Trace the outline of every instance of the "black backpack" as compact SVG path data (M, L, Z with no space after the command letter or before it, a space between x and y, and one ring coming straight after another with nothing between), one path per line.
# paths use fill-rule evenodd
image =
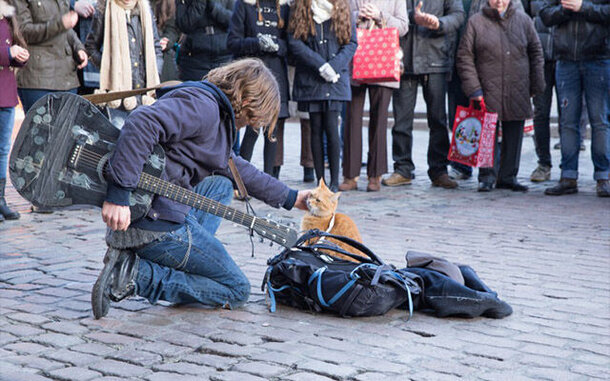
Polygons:
M419 276L386 264L364 245L347 237L339 236L316 230L310 230L297 241L294 247L285 250L268 260L268 267L262 285L262 291L267 290L271 312L275 312L276 302L286 305L315 312L324 311L331 311L343 317L350 316L370 316L381 315L393 308L403 306L408 309L410 318L419 301L422 292L423 282ZM312 244L306 244L309 240L322 237L328 237L341 241L366 254L369 258L348 252L336 245L324 239ZM332 252L348 255L359 262L352 262L333 256Z

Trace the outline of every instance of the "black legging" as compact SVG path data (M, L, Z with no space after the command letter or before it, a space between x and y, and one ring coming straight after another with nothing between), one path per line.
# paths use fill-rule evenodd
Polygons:
M338 128L338 118L340 113L337 111L328 111L324 112L310 112L311 138L311 147L313 155L314 166L316 175L318 181L324 177L324 152L323 133L326 134L327 142L327 152L331 176L330 185L333 191L337 191L340 166L339 162L340 158L340 144Z
M272 142L268 139L267 134L261 131L264 136L264 172L273 176L274 174L275 159L277 147L277 142ZM252 127L248 126L246 129L240 148L240 156L246 160L251 162L254 146L259 135ZM285 119L281 119L277 121L276 130L281 122L282 126Z

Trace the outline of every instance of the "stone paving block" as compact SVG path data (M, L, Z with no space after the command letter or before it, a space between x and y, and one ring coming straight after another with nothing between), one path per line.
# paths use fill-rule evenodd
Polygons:
M7 370L3 369L1 375L0 373L0 378L2 381L6 380L7 381L54 381L50 378L47 378L42 375L31 373L26 370Z
M608 379L608 370L609 368L607 363L605 366L599 366L587 364L578 364L571 367L570 370L574 373L579 374L597 379Z
M84 344L77 345L70 347L71 350L88 354L103 356L105 356L115 351L115 349L110 346L96 343L86 343Z
M567 370L560 369L544 368L530 368L525 373L535 379L542 380L551 380L553 381L558 380L567 381L578 380L582 379L582 375L578 375Z
M159 355L154 353L149 352L140 350L137 348L131 348L129 349L125 349L110 353L107 357L132 364L147 367L162 362L163 358Z
M75 336L62 334L58 333L49 333L41 335L30 338L31 341L39 343L44 345L58 347L68 347L84 343L84 341L80 338Z
M164 358L179 357L192 352L192 349L185 347L173 345L165 343L160 342L158 343L148 343L137 346L139 350L142 350L157 354Z
M268 379L270 379L274 377L278 377L283 374L286 374L290 369L285 367L274 365L267 364L259 362L240 362L234 366L231 370L255 375Z
M201 347L197 349L198 352L223 356L234 357L246 357L252 354L255 354L262 351L262 349L243 346L224 343L216 343L212 342Z
M84 368L72 367L54 370L46 373L57 380L64 381L86 381L94 379L100 377L101 373L97 372Z
M24 312L31 314L36 314L41 315L46 314L50 311L56 310L55 304L41 304L25 303L21 303L13 306L11 308L17 311Z
M172 362L152 366L152 369L156 371L171 372L180 374L195 375L193 376L210 374L215 372L214 368L209 367L186 362Z
M234 344L242 346L254 345L259 344L263 342L262 338L250 335L244 335L243 333L235 332L228 332L217 332L207 335L208 338L214 342L221 343Z
M337 379L337 378L341 379L351 377L357 374L357 369L351 366L341 365L336 365L321 361L313 360L307 360L303 362L299 362L297 366L297 370L303 370L310 371L317 374Z
M104 360L90 365L89 368L90 369L97 371L105 375L109 375L114 376L127 378L128 377L143 377L147 375L152 373L152 371L144 367L137 366L123 362L112 360Z
M234 358L214 355L210 354L193 353L185 356L181 358L181 360L192 363L200 365L204 365L220 371L228 370L231 366L237 362L238 360Z
M10 356L5 358L6 361L15 364L30 368L46 371L64 367L65 364L55 361L51 361L39 356L33 355L24 355L22 356Z
M218 372L210 376L210 380L215 381L262 381L266 379L250 374L235 372L230 371L228 372Z
M204 343L209 341L209 340L193 335L180 335L173 332L169 332L160 336L156 337L156 340L172 344L183 347L187 347L193 349L195 349L203 345Z
M331 378L315 374L304 372L298 372L300 373L290 374L292 375L282 377L282 380L297 381L332 381L333 379ZM373 379L369 379L367 380L371 380Z
M25 313L15 313L10 316L9 319L14 321L19 322L36 325L44 324L45 323L49 322L51 321L47 318L43 316Z
M53 322L42 325L42 328L49 331L71 335L79 335L84 333L88 331L87 328L81 325L71 322L63 321L58 322Z
M57 350L49 351L42 355L46 358L73 365L77 367L83 367L89 364L100 361L100 357L79 352L74 351L67 349L61 349Z
M104 332L97 332L86 335L86 338L92 341L98 342L109 345L137 346L145 343L143 340L136 338L124 335Z
M5 346L4 345L4 349L20 354L37 354L42 353L48 350L49 348L45 346L36 343L24 342L18 342L16 343L9 344Z
M202 381L209 380L209 377L206 375L200 375L196 376L165 372L156 372L146 377L146 381Z

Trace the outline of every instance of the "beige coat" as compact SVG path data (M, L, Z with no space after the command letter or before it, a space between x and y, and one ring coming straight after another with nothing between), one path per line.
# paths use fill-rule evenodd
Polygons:
M77 88L79 84L77 73L77 52L85 49L74 30L65 30L60 17L70 11L68 0L39 0L35 1L21 0L15 0L17 11L17 18L20 24L20 29L27 43L30 56L28 64L18 72L18 87L33 89L66 90Z
M381 21L384 26L390 28L397 28L400 37L401 37L407 34L409 27L409 22L405 0L350 0L350 7L352 11L352 16L357 22L357 27L367 27L367 21L358 18L358 14L361 8L367 3L372 3L376 5L381 12ZM399 88L399 82L387 82L383 83L379 83L378 85L391 88ZM358 86L358 83L352 81L352 86Z

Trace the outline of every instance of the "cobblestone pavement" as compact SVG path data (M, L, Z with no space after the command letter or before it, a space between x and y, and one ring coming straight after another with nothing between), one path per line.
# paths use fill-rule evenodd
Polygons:
M520 179L532 188L525 194L499 190L486 194L476 193L476 179L461 181L458 191L432 188L426 174L427 131L415 131L416 180L410 186L382 189L381 193L349 192L342 195L339 211L350 214L359 226L365 243L386 261L402 267L407 249L431 252L457 262L470 264L494 290L514 307L514 315L501 320L437 318L417 311L409 322L404 310L394 310L382 317L345 319L323 314L315 315L280 306L275 314L268 312L260 285L268 257L278 252L278 247L256 242L254 259L250 255L250 240L242 228L223 221L219 236L252 282L252 297L244 308L232 311L191 306L151 305L140 297L114 304L106 318L93 320L90 305L90 290L102 266L104 226L97 209L61 211L48 215L24 213L20 221L0 223L0 380L69 380L290 380L294 381L355 380L448 380L458 378L488 380L568 380L609 379L610 359L610 200L596 197L589 148L581 156L580 193L556 198L542 195L543 189L553 183L532 184L527 180L536 163L531 137L524 141ZM302 172L297 159L299 136L297 124L287 125L286 163L280 176L291 186L303 189ZM269 213L284 221L299 224L301 211L279 211L254 202L258 215ZM9 201L26 212L28 205L9 188ZM558 179L558 151L554 151L553 181ZM255 163L262 163L262 142L258 142ZM365 170L358 186L366 189Z

